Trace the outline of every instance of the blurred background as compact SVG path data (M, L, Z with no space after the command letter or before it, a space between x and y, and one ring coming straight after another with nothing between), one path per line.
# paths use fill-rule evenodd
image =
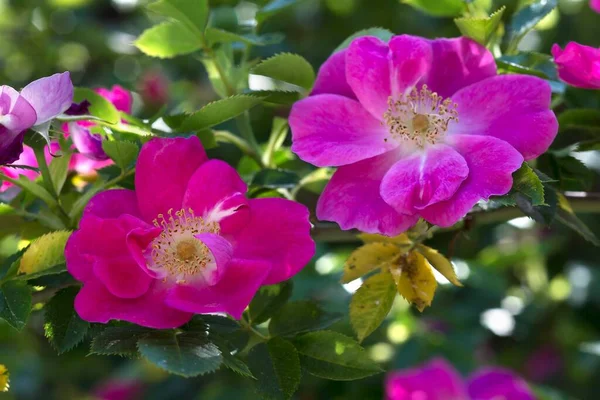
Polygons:
M516 371L540 390L540 399L598 399L597 389L600 378L600 257L597 249L573 232L561 227L549 229L534 225L530 218L517 218L506 223L473 227L462 231L437 235L429 245L452 257L464 288L451 287L443 278L431 308L420 313L398 297L387 322L363 343L371 355L388 370L416 365L439 355L447 358L464 376L482 365L501 365ZM70 70L76 86L107 87L118 84L137 93L134 114L146 116L167 104L171 112L193 110L216 98L201 62L189 56L160 61L143 55L131 43L155 18L144 11L145 0L0 0L0 83L20 88L32 80L59 71ZM84 342L72 351L59 356L44 337L42 312L34 312L27 329L19 334L0 320L0 362L10 370L10 392L0 394L0 399L203 399L255 399L248 381L227 370L192 380L171 376L141 360L88 355L89 343ZM254 49L254 55L263 58L284 50L301 54L317 68L346 37L359 30L379 25L392 31L430 37L459 35L451 18L431 18L396 0L306 0L265 24L263 32L283 32L287 38L281 44ZM294 280L294 299L313 298L332 311L347 312L350 295L357 288L356 284L341 285L339 281L344 260L359 243L319 243L316 258ZM600 46L600 16L590 11L586 0L561 0L559 9L551 13L521 44L521 49L548 53L553 43L565 44L571 40L596 47ZM355 382L335 382L320 380L305 374L296 399L382 399L383 374ZM600 108L600 96L597 92L570 90L565 106ZM259 3L233 1L211 1L211 5L241 20ZM258 137L267 138L273 114L282 110L254 109L252 122ZM600 191L597 180L600 162L596 151L578 155L592 171L584 183L592 191ZM244 160L233 146L222 145L212 151L212 156L223 158L245 171ZM0 232L0 257L4 257L19 237ZM493 10L505 4L510 12L527 1L493 1ZM591 229L600 235L600 218L581 215ZM335 324L334 329L353 335L347 318ZM301 200L313 205L317 195L307 192ZM289 154L289 163L298 162Z

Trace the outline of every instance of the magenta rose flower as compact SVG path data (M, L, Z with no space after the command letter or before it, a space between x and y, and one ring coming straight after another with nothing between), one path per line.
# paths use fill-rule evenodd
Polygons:
M27 129L33 128L38 131L47 133L49 125L52 119L66 111L71 106L73 95L73 88L69 72L65 72L36 80L27 85L20 93L8 86L0 86L0 165L12 163L18 159L23 149L23 137Z
M575 42L569 42L563 50L557 43L553 46L551 51L556 64L559 78L568 84L576 87L588 89L600 89L600 50L592 47L579 44Z
M152 328L173 328L187 322L193 314L225 312L238 319L260 286L274 284L288 279L300 271L314 254L315 246L310 236L309 213L305 206L288 200L276 198L247 199L245 195L247 188L235 170L223 161L208 159L198 138L153 139L143 146L136 166L135 191L118 189L102 192L92 198L84 211L79 228L69 239L65 252L67 270L84 284L75 301L75 310L86 321L105 323L112 319L124 320Z
M435 359L419 368L401 370L389 373L386 379L386 400L412 400L416 399L431 400L494 400L498 399L513 400L535 400L535 396L525 381L515 375L510 371L500 368L484 368L476 372L464 382L455 369L443 359Z
M537 157L549 147L558 130L556 117L550 109L551 89L547 82L536 77L519 75L497 75L493 56L486 48L467 38L429 40L412 36L394 36L387 44L376 37L362 37L354 40L347 49L332 55L320 69L312 95L294 104L290 117L293 141L292 149L301 159L318 166L339 167L325 189L317 204L317 218L334 221L344 229L356 228L365 232L397 235L412 226L421 217L438 226L450 226L464 217L478 201L507 193L512 185L512 174L524 161Z
M600 13L600 0L590 0L590 6L595 12Z

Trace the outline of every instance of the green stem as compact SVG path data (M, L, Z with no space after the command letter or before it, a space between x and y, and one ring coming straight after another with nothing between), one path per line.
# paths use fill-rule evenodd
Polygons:
M243 318L238 322L240 322L240 326L244 329L254 334L260 338L265 341L269 340L271 338L268 336L266 336L256 329L247 321Z
M56 203L53 207L57 215L65 225L65 226L70 227L70 219L68 215L62 206L60 201L59 194L56 189L45 157L45 152L43 147L34 148L34 152L39 169L41 173L44 185L46 189L52 196L55 199Z
M220 142L230 143L236 146L245 154L252 158L261 168L265 168L262 158L260 156L252 146L245 140L235 135L230 132L221 130L215 130L214 132L216 140Z

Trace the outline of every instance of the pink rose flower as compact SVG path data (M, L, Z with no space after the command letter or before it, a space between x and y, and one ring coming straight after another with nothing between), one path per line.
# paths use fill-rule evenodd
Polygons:
M173 328L186 323L193 314L225 312L238 319L260 286L274 284L288 279L300 271L314 254L315 246L310 236L309 212L304 205L279 198L246 199L245 195L247 188L235 170L223 161L208 159L198 137L153 140L143 146L136 165L135 191L118 189L102 192L92 198L84 211L79 228L69 239L65 252L68 271L84 284L75 301L75 310L86 321L105 323L114 318L153 328Z
M99 400L130 400L141 399L144 389L144 385L141 381L135 380L125 380L113 379L104 382L93 391L93 398Z
M339 167L325 189L317 204L317 218L334 221L344 229L356 228L364 232L397 235L415 224L419 217L439 226L451 226L465 216L478 201L507 193L512 185L512 174L524 161L537 157L549 147L558 130L556 117L550 109L551 89L547 82L536 77L519 75L497 75L493 56L487 49L467 38L429 40L401 34L386 43L375 37L362 37L353 41L348 48L331 56L320 70L311 96L294 104L290 117L293 141L292 149L302 159L315 165Z
M168 102L169 98L168 88L169 90L169 82L162 72L154 71L147 71L142 77L138 85L140 94L144 102L151 106L160 107Z
M600 50L592 47L579 44L575 42L569 42L563 50L558 44L553 45L551 52L557 65L557 69L559 78L568 84L576 87L588 89L600 89Z
M595 12L600 13L600 0L590 0L590 6Z
M455 369L443 359L435 359L419 368L402 370L389 373L386 379L386 400L470 400L493 400L497 399L514 400L535 400L535 396L529 388L526 382L509 371L501 368L487 368L481 369L464 382Z

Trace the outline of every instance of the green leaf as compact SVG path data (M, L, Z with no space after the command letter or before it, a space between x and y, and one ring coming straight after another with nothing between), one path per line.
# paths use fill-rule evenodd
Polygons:
M62 263L46 269L36 272L29 274L24 274L18 275L15 279L27 281L32 281L45 276L56 275L66 272L66 264Z
M273 0L258 11L256 15L256 18L259 23L264 21L289 7L301 2L303 0Z
M199 36L203 36L209 17L209 7L208 0L162 0L152 3L147 6L148 9L163 16L169 17L184 24L189 30L195 33Z
M233 354L232 354L234 350L232 345L225 339L219 335L214 333L209 335L210 338L220 350L223 360L223 365L233 371L242 376L247 377L254 378L254 376L247 365L241 360Z
M217 147L217 143L215 134L213 130L211 129L203 129L196 132L195 136L199 138L202 144L205 149L209 149Z
M0 266L0 285L3 281L8 280L13 278L17 275L20 264L19 260L28 248L28 246L11 255L4 260Z
M581 152L592 151L596 151L600 150L600 139L595 139L597 140L592 140L584 141L577 143L576 147L575 147L574 151Z
M395 282L388 270L371 276L363 282L362 286L354 294L350 303L350 321L360 343L381 325L391 308L397 292Z
M57 204L56 199L42 186L22 175L16 180L15 184L22 188L23 190L27 191L44 201L47 205L53 206Z
M551 164L553 167L553 172L560 183L559 185L561 190L586 191L590 190L593 184L594 178L594 172L588 168L585 164L578 159L570 155L560 156L553 154L549 154Z
M257 391L263 399L274 400L286 400L290 399L298 387L301 377L301 370L299 356L293 344L286 340L281 338L274 338L265 343L261 343L253 347L249 354L249 362L251 370L257 379L255 387Z
M77 87L75 88L73 101L78 103L85 100L89 101L91 105L89 108L90 115L111 124L117 124L120 120L120 113L111 102L97 93L90 89Z
M481 44L485 46L489 41L497 30L501 22L503 14L506 8L505 6L504 6L489 16L490 17L480 18L466 17L458 18L454 20L462 35L469 37Z
M208 104L196 112L190 115L183 121L178 130L183 131L197 131L212 127L235 117L239 115L260 103L262 99L256 96L244 95L237 95L225 98Z
M33 274L37 274L37 276L44 276L43 272L58 265L65 263L64 251L67 241L71 234L71 231L55 231L42 236L34 240L23 255L20 261L19 272L26 275Z
M534 2L522 8L514 14L506 30L505 43L506 41L506 52L511 53L515 51L522 38L531 30L546 16L557 6L557 0L535 0Z
M118 166L123 170L129 169L134 163L139 153L139 148L135 143L126 141L114 141L104 140L102 143L102 147L105 152L115 163Z
M552 57L546 54L531 52L522 52L514 55L505 55L496 59L496 63L499 68L507 72L523 74L536 76L553 81L557 81L556 65L553 61Z
M277 80L282 81L302 87L308 90L312 87L315 79L315 73L311 65L300 55L288 53L281 53L265 60L252 69L251 73L258 75L266 76Z
M404 3L409 5L430 15L438 17L455 17L461 15L465 9L465 2L462 0L400 0Z
M150 56L161 58L172 58L179 55L189 54L197 51L202 48L202 42L199 36L198 36L185 25L179 22L169 21L154 26L144 31L134 44L144 53Z
M569 227L581 235L585 239L596 246L600 246L600 241L592 231L576 216L567 199L563 194L557 192L558 198L558 207L556 215L556 220Z
M579 129L584 131L591 136L598 136L600 133L600 110L592 109L572 109L562 112L558 117L560 133L572 129Z
M353 34L343 41L334 51L334 53L342 50L347 48L354 39L365 36L374 36L386 42L390 40L394 34L390 31L386 29L378 27L374 27L359 31Z
M285 281L278 284L261 287L250 303L248 311L249 319L251 324L259 324L267 320L287 302L291 296L292 292L292 285L291 281Z
M396 245L392 243L380 242L372 242L364 245L353 251L344 265L344 270L342 279L342 283L348 283L380 267L393 260L401 254L400 248Z
M255 91L247 92L246 94L260 97L265 103L270 103L278 105L291 105L297 101L301 98L301 93L296 91L274 90L263 90L259 91Z
M420 252L434 268L453 284L456 286L463 286L457 277L451 262L443 255L437 251L437 250L421 244L416 246L416 250Z
M68 175L69 169L69 165L72 155L71 151L65 150L61 150L61 155L53 158L49 165L49 170L52 183L53 183L54 189L57 194L60 194L66 181Z
M215 344L210 342L206 336L199 332L184 332L171 330L169 331L155 331L145 336L138 341L138 348L140 353L148 360L168 372L186 377L191 377L215 371L222 364L222 358L221 353Z
M24 281L9 281L0 286L0 318L5 320L9 325L18 330L22 330L26 324L31 311L32 295L29 287Z
M88 322L81 319L76 312L74 308L74 302L79 289L75 287L69 287L58 292L45 306L45 321L44 328L46 336L55 349L60 353L66 352L81 342L84 338L90 326Z
M328 327L340 319L341 315L336 313L329 313L324 311L315 303L308 301L296 301L285 304L275 315L273 315L269 324L269 331L272 336L293 336L300 333L317 330L324 329Z
M322 331L309 333L296 338L293 342L299 354L302 366L310 373L320 378L343 381L361 379L382 372L381 368L371 360L365 350L351 338L336 332Z
M298 183L300 179L296 172L280 169L261 169L254 177L251 183L251 185L269 188L283 188L290 189L295 187Z
M258 35L249 33L247 34L239 34L221 29L212 27L206 29L206 38L211 48L214 44L221 43L227 43L240 42L251 45L258 46L263 46L281 43L284 39L284 35L279 33L270 33Z
M491 199L503 205L512 206L517 205L517 198L520 196L524 196L529 199L530 206L538 206L545 205L545 195L544 186L538 175L533 170L525 161L520 168L513 173L513 185L510 192L503 196L496 196Z
M108 327L103 330L100 334L96 335L92 341L91 346L90 353L104 355L117 355L131 357L136 356L138 352L137 343L142 337L152 332L151 329L134 325L128 326Z

